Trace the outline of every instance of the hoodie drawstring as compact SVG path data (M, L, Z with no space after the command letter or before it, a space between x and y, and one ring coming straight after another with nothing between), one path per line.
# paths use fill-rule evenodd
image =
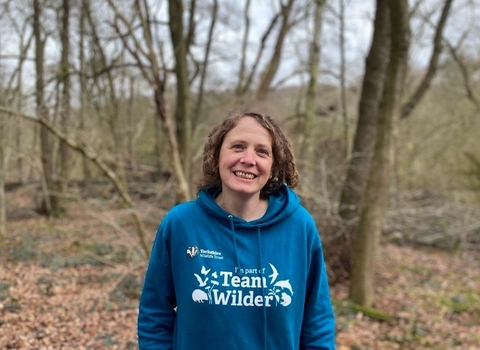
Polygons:
M238 252L237 247L236 236L235 232L234 227L233 215L229 215L228 218L230 220L232 236L233 237L234 249L236 262L239 274L241 274L241 268L240 266Z
M262 309L263 315L263 325L264 331L263 329L264 339L264 350L267 350L267 320L266 307L264 301L263 305ZM260 226L257 226L257 236L258 240L259 256L259 267L261 268L263 265L262 250L261 237L261 233ZM262 282L262 296L263 300L265 301L265 291L264 287ZM262 281L267 277L263 276L262 277Z
M238 272L239 275L243 275L241 266L240 266L238 250L237 246L236 235L234 227L234 219L233 215L229 215L228 218L230 220L231 230L234 247L235 256ZM264 340L263 349L267 350L267 317L265 301L262 308L263 328ZM261 237L261 231L260 226L257 226L257 237L259 253L259 268L262 268L263 264L262 250ZM265 289L263 284L261 289L263 301L266 297L265 293ZM266 277L262 275L262 281Z

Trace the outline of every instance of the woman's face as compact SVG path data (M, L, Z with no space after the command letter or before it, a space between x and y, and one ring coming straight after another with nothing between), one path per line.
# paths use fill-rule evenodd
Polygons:
M236 126L226 134L220 150L218 164L220 177L222 181L222 192L223 196L249 196L253 195L258 196L270 177L273 163L272 144L272 140L269 132L252 117L241 117Z

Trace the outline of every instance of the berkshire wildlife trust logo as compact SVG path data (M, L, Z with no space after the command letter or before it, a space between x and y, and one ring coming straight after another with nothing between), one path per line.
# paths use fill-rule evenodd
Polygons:
M189 258L193 258L197 256L199 251L198 247L194 246L191 246L187 248L187 255Z
M193 291L192 296L193 301L199 303L203 303L207 302L212 305L224 305L248 307L270 307L280 305L286 307L291 304L294 292L290 283L289 279L277 280L280 275L275 266L269 263L271 270L271 274L266 276L266 268L260 268L242 269L235 267L234 271L212 271L212 269L202 266L200 273L194 273L195 278L198 283L198 287Z

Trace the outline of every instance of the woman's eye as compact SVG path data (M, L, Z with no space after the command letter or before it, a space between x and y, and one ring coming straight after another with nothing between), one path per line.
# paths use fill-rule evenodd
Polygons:
M268 156L269 154L269 152L265 149L258 149L257 151L259 154Z
M237 150L242 150L244 149L243 145L239 144L234 144L232 147L232 149Z

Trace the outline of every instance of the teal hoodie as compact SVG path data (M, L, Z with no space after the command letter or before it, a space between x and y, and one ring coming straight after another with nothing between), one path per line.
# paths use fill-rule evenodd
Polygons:
M284 185L276 194L270 196L267 212L262 218L249 222L229 214L216 204L214 192L202 190L196 200L180 204L172 208L163 219L158 230L146 274L140 302L138 320L138 336L140 349L213 350L229 349L254 350L335 349L334 318L320 239L314 220L291 189Z

